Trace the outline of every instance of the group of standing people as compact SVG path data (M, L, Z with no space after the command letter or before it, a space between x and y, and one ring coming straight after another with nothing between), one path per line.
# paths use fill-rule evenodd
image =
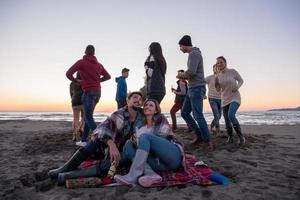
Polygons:
M155 172L161 171L185 169L184 160L184 147L176 138L172 130L177 129L174 114L181 108L181 115L190 129L196 132L195 144L203 141L206 148L212 149L211 139L207 124L203 114L203 102L206 92L206 85L209 81L204 78L203 60L199 48L193 47L190 36L186 35L179 41L180 51L189 54L187 65L187 70L179 70L177 76L177 89L171 88L176 95L175 104L171 111L173 123L171 127L166 118L161 112L160 103L166 94L165 83L165 77L167 66L160 43L152 42L149 48L149 55L144 65L146 73L145 88L146 99L143 104L143 95L140 91L132 92L127 97L127 85L125 80L128 76L129 69L123 68L121 77L116 78L117 86L116 100L118 105L118 110L97 126L93 118L94 109L101 95L100 83L110 79L110 75L94 56L95 50L92 45L87 46L84 57L73 65L66 74L71 81L78 84L82 87L83 93L81 98L83 105L85 124L80 143L81 148L75 152L72 156L62 167L49 171L48 175L53 178L58 178L58 183L63 185L66 179L82 176L104 176L108 171L111 165L121 166L131 162L129 173L124 176L118 174L114 177L116 181L125 184L133 185L138 183L147 188L163 179ZM226 68L226 59L220 56L217 60L217 69L214 77L215 89L221 92L221 101L230 143L233 139L232 135L233 127L239 136L241 143L245 141L235 115L240 103L240 97L238 90L243 81L237 72ZM109 153L104 161L88 169L78 169L79 165L92 155L105 154L106 147ZM72 76L76 72L80 74L80 78ZM214 121L215 128L219 128L218 121ZM91 131L91 140L87 141L88 136ZM213 100L210 95L208 99ZM216 115L219 120L220 115Z
M201 52L198 47L193 47L190 36L186 35L179 41L180 49L183 53L188 53L189 55L187 65L188 69L185 71L179 69L177 77L179 79L177 82L177 89L172 88L172 91L176 94L175 103L171 110L172 125L174 130L177 129L175 113L181 108L181 115L187 124L189 129L195 130L196 136L192 143L192 144L196 144L204 140L207 147L212 148L207 123L203 114L203 101L206 97L206 83L208 86L208 100L214 116L209 128L217 134L220 133L220 124L219 122L223 111L223 115L225 120L225 124L228 136L226 143L233 143L233 129L235 130L239 138L239 144L241 145L245 144L245 137L243 136L239 122L236 117L236 113L241 103L241 97L239 91L239 89L243 83L243 80L239 73L234 69L227 68L227 60L222 56L216 58L216 63L213 67L213 74L204 78L203 63ZM191 112L193 113L193 117L191 116Z

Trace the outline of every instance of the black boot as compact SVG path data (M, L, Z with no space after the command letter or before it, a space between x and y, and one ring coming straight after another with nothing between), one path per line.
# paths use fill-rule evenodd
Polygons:
M86 158L86 157L81 151L77 150L73 155L62 167L55 169L51 170L48 172L48 176L52 178L57 178L59 173L61 173L71 171L77 168Z
M97 165L95 165L91 167L86 169L79 169L72 171L61 173L58 174L58 185L60 186L64 185L67 179L71 179L79 177L84 177L99 176L100 174L100 170L99 170Z
M239 144L242 145L246 144L245 143L245 138L242 133L241 130L241 128L239 124L235 125L233 125L234 128L239 138L240 142Z
M226 143L229 144L229 143L233 143L233 128L231 127L227 128L226 128L228 136Z

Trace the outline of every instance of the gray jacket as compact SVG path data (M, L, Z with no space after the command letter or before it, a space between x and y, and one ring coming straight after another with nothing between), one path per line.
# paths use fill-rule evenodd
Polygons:
M186 79L187 79L189 84L188 83L189 88L191 88L202 85L205 86L204 68L203 67L203 60L201 52L198 47L193 47L191 52L189 54L187 65L188 69L179 76Z

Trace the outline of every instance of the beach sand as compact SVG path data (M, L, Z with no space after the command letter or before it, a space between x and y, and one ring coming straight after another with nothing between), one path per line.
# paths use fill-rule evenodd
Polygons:
M194 185L187 185L183 187L153 188L147 189L138 186L133 188L125 186L81 189L68 189L56 186L56 183L47 178L47 171L62 165L77 148L71 141L71 122L32 121L21 120L17 121L0 121L0 199L48 199L62 200L73 199L120 199L125 200L150 199L163 200L202 199L244 199L300 199L300 125L287 125L279 126L273 125L241 126L246 136L246 145L240 149L236 144L224 145L226 138L224 131L219 137L212 139L216 149L208 154L203 152L200 146L188 145L194 136L190 133L185 133L183 127L176 131L177 136L185 145L187 151L192 153L209 165L214 170L228 177L231 181L228 186L217 185L205 187Z

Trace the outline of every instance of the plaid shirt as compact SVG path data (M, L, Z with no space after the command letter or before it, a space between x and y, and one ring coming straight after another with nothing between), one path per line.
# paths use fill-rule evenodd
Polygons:
M134 134L136 129L141 127L143 122L143 113L142 109L138 109L136 118L134 122L130 122L130 118L127 105L126 107L121 108L117 111L111 114L111 116L107 118L107 119L97 126L97 127L94 131L98 139L106 143L109 139L112 139L115 143L117 147L120 152L123 151L123 147L128 139Z

